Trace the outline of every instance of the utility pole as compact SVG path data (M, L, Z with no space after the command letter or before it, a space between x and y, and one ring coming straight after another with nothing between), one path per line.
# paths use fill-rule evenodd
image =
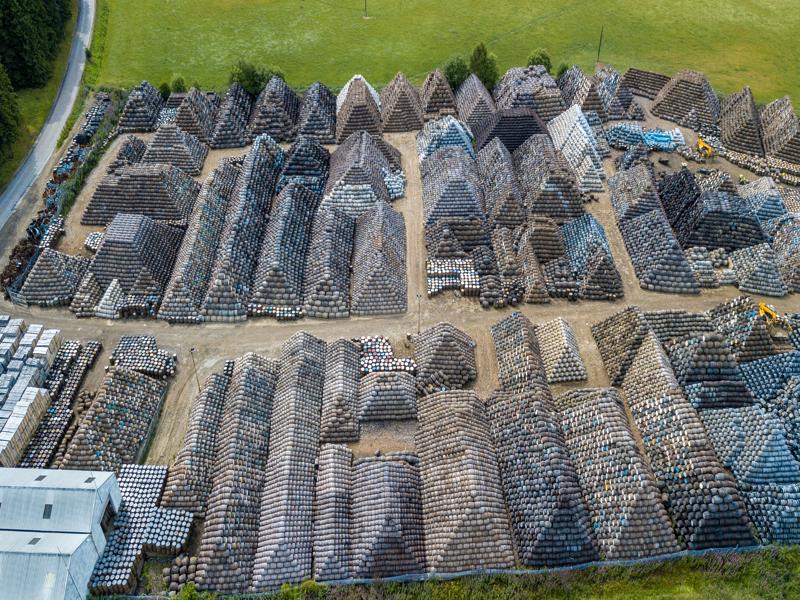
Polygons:
M194 374L196 381L198 390L198 394L201 390L201 387L199 382L199 378L197 372L194 354L196 352L196 348L192 347L191 349L190 347L190 356L192 361Z
M600 61L600 57L601 49L603 41L604 26L605 25L601 26L601 31L597 55L597 61L595 62L599 63Z
M364 0L364 18L368 18L367 4L367 0Z

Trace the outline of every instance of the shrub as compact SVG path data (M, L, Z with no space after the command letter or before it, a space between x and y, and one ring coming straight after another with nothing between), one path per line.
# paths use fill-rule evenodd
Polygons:
M258 67L247 61L240 59L233 67L230 74L229 83L238 83L252 96L257 96L274 75L284 80L284 75L280 69L276 67Z
M562 62L559 66L557 71L557 75L556 78L559 78L564 75L564 73L570 68L567 64Z
M171 89L169 83L163 82L159 85L158 89L161 96L164 100L168 99L171 93Z
M452 56L444 65L442 69L444 74L454 92L458 88L469 75L470 73L469 67L462 56Z
M498 69L496 56L489 53L484 43L480 42L474 49L470 59L469 67L471 72L475 74L489 91L493 89L499 77L499 73Z
M171 84L171 91L178 93L184 93L188 91L185 81L182 77L175 77Z
M529 66L540 65L544 66L547 72L550 73L552 68L552 64L551 59L548 53L543 48L539 48L530 55L527 60L527 65Z
M180 593L175 596L176 600L215 600L218 596L209 592L198 592L194 584L193 583L189 583L183 587Z
M0 157L2 157L18 137L20 120L21 120L17 98L5 68L0 63Z

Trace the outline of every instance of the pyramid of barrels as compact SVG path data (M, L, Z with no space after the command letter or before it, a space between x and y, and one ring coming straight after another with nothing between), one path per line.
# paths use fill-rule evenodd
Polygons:
M703 127L715 127L720 115L720 104L717 95L703 74L695 71L683 70L670 79L657 94L653 102L651 110L653 114L660 117L697 130Z
M720 105L720 130L722 142L727 149L752 155L759 156L764 156L764 147L762 137L761 119L750 88L746 87L738 92L722 98Z
M767 155L796 164L800 164L800 121L789 97L785 96L772 102L763 108L760 115L763 131L764 148Z
M213 136L219 102L219 98L214 94L202 92L196 88L192 88L181 103L176 114L175 123L181 130L194 136L207 145Z
M354 132L361 130L376 136L381 136L383 131L381 116L380 97L371 85L361 75L356 75L344 85L337 98L336 133L336 143L341 143Z
M388 133L413 131L422 129L424 118L420 96L418 91L407 79L403 73L398 73L380 93L380 106L383 125L383 131Z
M315 82L304 94L298 117L297 130L297 135L312 138L322 144L334 144L336 140L336 97L326 86L319 82Z
M141 159L141 163L170 165L180 169L189 175L195 176L200 175L202 167L208 153L208 147L194 136L184 132L173 122L159 127Z
M199 184L183 171L171 165L139 163L121 168L118 172L107 175L96 188L81 218L81 225L107 225L120 212L142 214L159 222L180 225L184 225L190 215L200 188Z
M279 76L273 76L255 101L247 130L250 140L265 133L278 142L286 142L293 141L297 133L298 122L300 111L300 100L292 89Z
M146 81L133 89L129 95L118 124L118 132L123 133L131 133L150 132L156 129L161 110L163 106L163 100L158 90Z
M208 145L213 149L245 147L248 141L247 129L252 107L252 100L250 96L239 83L233 83L227 91L222 101L216 116L216 122Z
M452 116L456 115L456 103L452 88L441 70L436 69L427 75L420 92L421 106L425 121L437 119L448 115Z
M70 304L88 268L90 261L85 257L69 255L46 247L41 253L22 286L21 293L29 304L44 306L62 306Z

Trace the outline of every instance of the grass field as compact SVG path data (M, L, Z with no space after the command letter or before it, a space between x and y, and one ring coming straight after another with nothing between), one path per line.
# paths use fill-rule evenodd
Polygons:
M689 66L705 72L719 91L728 93L748 83L761 103L788 93L800 100L800 15L796 0L672 0L665 2L642 2L634 0L509 0L497 3L477 0L368 0L368 18L363 18L364 0L109 0L111 7L107 44L98 83L131 87L146 78L155 85L179 75L205 87L220 89L226 85L230 65L239 57L282 68L293 86L307 86L317 78L332 86L340 86L355 72L361 72L377 85L386 84L398 69L420 82L426 72L453 54L467 52L481 39L496 53L502 69L522 63L533 48L546 47L556 65L562 61L589 69L595 61L601 25L606 28L601 59L621 69L633 65L670 74Z
M77 0L73 0L71 18L67 25L65 35L59 47L59 53L54 64L53 74L48 83L44 87L18 91L19 105L22 119L20 127L20 134L12 149L10 157L6 160L0 163L0 190L4 189L26 156L38 134L45 122L62 80L66 67L71 46L74 29L77 21L78 5Z

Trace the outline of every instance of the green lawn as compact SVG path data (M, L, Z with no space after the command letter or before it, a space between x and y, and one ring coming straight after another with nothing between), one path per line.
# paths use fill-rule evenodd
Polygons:
M355 72L361 72L377 85L386 84L398 69L420 82L426 72L454 53L467 52L481 39L495 52L503 69L523 62L532 49L541 46L549 50L555 65L563 61L590 69L595 60L601 26L605 26L605 41L601 59L623 69L630 65L671 73L689 66L705 72L719 91L727 93L749 83L761 103L788 93L800 99L800 14L795 0L677 0L644 2L635 0L557 0L488 2L477 0L368 0L369 19L363 18L364 0L108 0L111 8L107 45L98 83L131 87L146 78L156 85L177 75L210 88L224 88L230 65L239 57L281 67L292 85L305 87L318 78L330 86L340 86Z
M21 163L24 159L45 122L62 80L66 67L71 46L74 29L77 21L78 0L72 0L72 14L66 29L65 36L60 45L59 53L54 64L53 74L46 86L40 88L21 90L17 92L22 120L20 127L20 134L12 149L11 155L7 160L0 162L0 190L4 189Z

